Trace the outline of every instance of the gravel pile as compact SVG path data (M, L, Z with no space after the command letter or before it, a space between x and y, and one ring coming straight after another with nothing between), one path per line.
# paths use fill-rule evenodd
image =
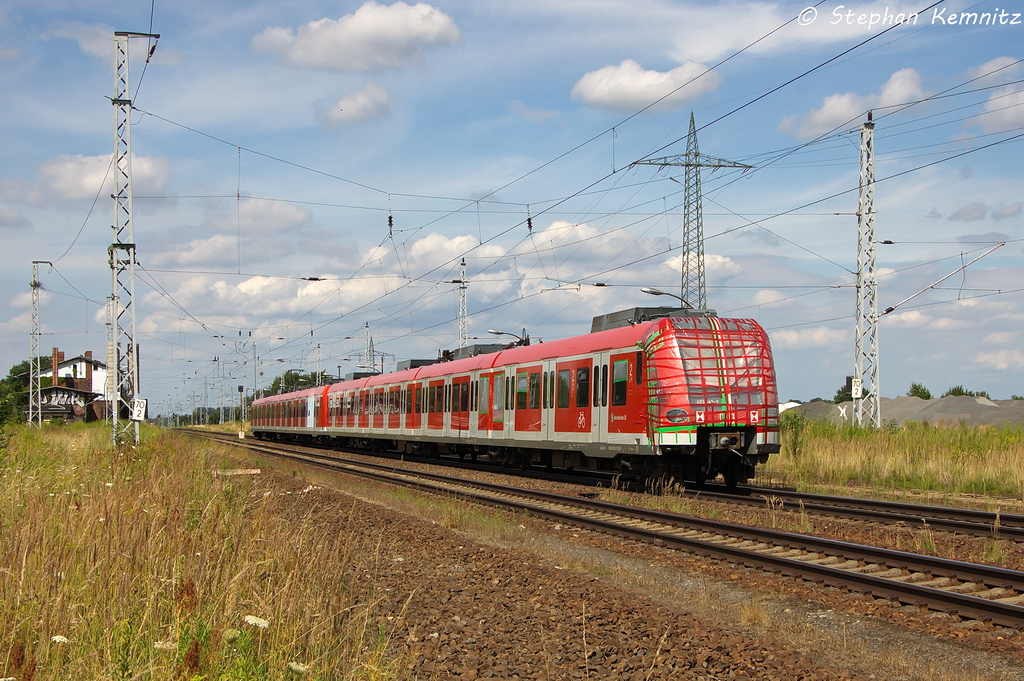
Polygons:
M882 421L894 421L901 425L909 421L918 422L977 425L1009 423L1024 423L1024 400L991 400L984 397L952 396L929 400L905 396L892 399L882 397L880 401ZM820 401L797 405L791 409L811 419L826 419L836 423L849 423L852 418L852 401L837 405L829 402Z

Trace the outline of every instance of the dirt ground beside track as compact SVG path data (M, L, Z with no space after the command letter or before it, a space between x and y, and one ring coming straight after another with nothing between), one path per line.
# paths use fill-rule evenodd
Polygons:
M410 678L631 679L1024 679L1019 633L954 620L849 595L728 565L524 518L521 528L537 537L530 546L570 543L580 557L575 565L565 565L518 546L502 546L486 537L479 540L437 524L324 487L326 474L311 474L317 485L266 471L257 484L280 500L275 509L284 520L326 523L341 537L357 537L361 547L355 562L359 581L372 591L381 628ZM732 613L715 613L715 599L731 603ZM976 639L990 639L993 645L963 645ZM755 605L747 623L742 615L750 602ZM917 631L899 624L918 620ZM714 598L700 597L712 589Z

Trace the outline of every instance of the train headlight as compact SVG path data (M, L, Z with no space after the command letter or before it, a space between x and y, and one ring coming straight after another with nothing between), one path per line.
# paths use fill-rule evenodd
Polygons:
M664 417L671 423L680 423L688 420L688 414L686 410L679 408L668 409Z

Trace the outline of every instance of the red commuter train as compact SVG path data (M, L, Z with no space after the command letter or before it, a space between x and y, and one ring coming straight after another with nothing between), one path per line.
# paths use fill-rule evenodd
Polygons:
M501 464L616 472L639 478L665 477L701 482L721 475L730 486L754 476L754 467L779 450L778 400L768 336L755 320L701 316L663 318L552 342L530 345L258 399L252 407L252 431L256 437L395 451L430 456L486 457Z

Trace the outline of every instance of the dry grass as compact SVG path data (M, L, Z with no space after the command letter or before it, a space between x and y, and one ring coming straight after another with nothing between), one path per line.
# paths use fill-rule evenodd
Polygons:
M209 469L237 467L220 459L211 444L150 430L139 447L112 451L104 426L16 429L0 456L0 623L0 676L23 679L76 678L151 679L177 678L258 679L294 677L356 679L395 679L398 662L387 659L388 632L377 627L373 602L352 578L357 539L327 530L310 519L288 520L275 511L275 496L248 477L213 477ZM361 567L375 559L360 554Z
M868 487L931 490L955 493L1001 494L1019 497L1024 489L1024 469L1017 464L1024 458L1024 427L1017 425L983 426L939 426L912 422L902 427L892 425L879 429L842 426L825 421L812 421L788 411L783 418L783 446L781 454L773 455L766 466L764 475L780 478L798 486L831 485L835 486L858 485Z

